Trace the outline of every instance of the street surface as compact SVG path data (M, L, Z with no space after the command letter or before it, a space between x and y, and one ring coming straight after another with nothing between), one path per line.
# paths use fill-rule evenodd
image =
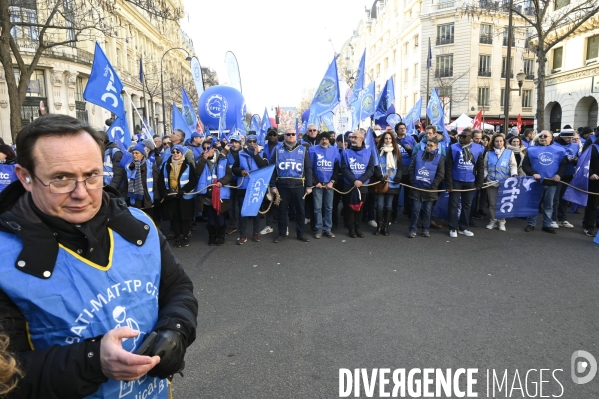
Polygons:
M295 239L293 224L289 239L279 244L272 243L273 233L262 237L260 244L249 241L242 246L235 246L236 233L228 237L223 247L208 247L205 223L198 223L189 247L173 250L194 282L199 307L197 340L187 351L185 377L173 380L174 398L339 398L339 369L374 368L406 369L419 368L478 368L477 397L487 397L487 370L496 372L500 381L507 368L507 385L495 397L510 397L507 387L517 386L511 397L531 397L543 379L543 397L599 398L599 376L585 386L572 383L570 360L574 350L586 350L599 359L599 246L581 232L582 215L567 215L575 229L559 229L557 236L540 231L540 221L534 233L524 233L525 219L508 219L506 233L484 229L488 220L478 221L474 237L449 238L447 230L431 230L431 238L407 238L407 220L391 226L390 237L374 237L372 227L364 226L365 239L349 239L345 229L336 229L337 239L321 238L304 244ZM550 369L540 378L539 369Z

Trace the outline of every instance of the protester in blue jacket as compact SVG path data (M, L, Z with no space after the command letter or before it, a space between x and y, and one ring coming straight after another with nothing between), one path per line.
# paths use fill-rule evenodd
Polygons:
M313 172L313 182L314 186L312 194L314 203L314 215L308 215L315 219L315 238L320 239L324 233L325 237L333 238L336 236L332 233L333 221L333 200L334 194L333 187L336 181L339 171L339 150L330 144L330 132L322 132L317 137L316 142L319 144L310 147L308 152L311 160Z

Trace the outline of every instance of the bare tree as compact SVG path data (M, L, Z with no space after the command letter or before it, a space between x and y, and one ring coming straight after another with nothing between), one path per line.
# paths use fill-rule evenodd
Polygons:
M135 6L162 32L173 28L172 24L177 24L182 15L182 10L174 8L165 0L67 0L0 0L0 62L3 67L8 91L10 110L10 124L13 141L21 127L21 107L25 99L31 76L34 72L43 54L54 48L73 48L79 41L95 41L98 37L115 36L119 26L115 26L113 15L118 13L122 1ZM32 60L24 61L24 48ZM15 68L18 72L18 78L14 75Z
M219 81L218 76L215 70L209 67L202 67L202 72L204 83L204 85L206 89L213 86L219 85Z
M511 11L523 20L525 24L530 25L530 33L527 38L528 47L537 57L537 104L536 115L537 125L540 129L545 127L544 115L546 70L547 54L558 44L577 32L595 28L586 26L590 18L599 13L599 0L512 0ZM482 0L468 5L463 8L463 14L472 17L478 18L483 15L492 17L498 13L505 13L510 11L510 3L504 2Z

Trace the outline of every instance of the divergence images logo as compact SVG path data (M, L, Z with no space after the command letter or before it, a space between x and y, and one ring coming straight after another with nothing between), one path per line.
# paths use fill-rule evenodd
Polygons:
M571 376L574 383L580 385L585 384L591 381L596 376L597 370L597 362L593 355L588 352L582 350L578 350L573 353L571 359ZM585 375L583 374L588 373Z
M228 104L226 99L220 94L216 94L209 97L206 102L205 107L206 111L210 117L215 118L219 118L222 112L226 113L228 108Z
M328 78L324 78L315 95L317 102L323 105L328 105L332 103L335 98L336 92L335 88L336 84L332 79Z
M552 164L554 159L553 156L553 154L549 152L543 152L539 154L539 162L543 165L547 166Z

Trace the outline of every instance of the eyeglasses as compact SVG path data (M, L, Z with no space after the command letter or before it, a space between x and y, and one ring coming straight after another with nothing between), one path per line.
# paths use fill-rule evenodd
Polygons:
M273 133L270 133L266 136L273 136L271 137L277 136L277 133L275 132L271 132Z
M169 146L171 143L169 142L165 142L161 145L165 146Z
M43 186L48 187L51 193L56 194L64 194L73 192L77 187L77 183L83 183L87 190L94 190L103 188L104 186L103 174L98 174L88 177L87 179L81 180L73 179L71 178L59 180L52 180L49 184L45 184L39 177L35 176Z
M203 148L203 151L209 151L210 149L210 147L207 147Z
M546 135L539 135L539 138L549 138L552 136Z
M319 130L315 129L309 129L308 132L316 132Z
M297 134L293 133L286 133L285 136L294 136Z
M251 143L255 143L258 141L254 139L250 139L250 140L245 141L249 144Z
M432 144L427 144L426 146L427 148L431 148L436 147L436 145L431 143Z
M180 153L182 152L180 151L175 149L173 150L172 151L173 154Z
M348 137L350 140L357 139L357 136L348 136Z

